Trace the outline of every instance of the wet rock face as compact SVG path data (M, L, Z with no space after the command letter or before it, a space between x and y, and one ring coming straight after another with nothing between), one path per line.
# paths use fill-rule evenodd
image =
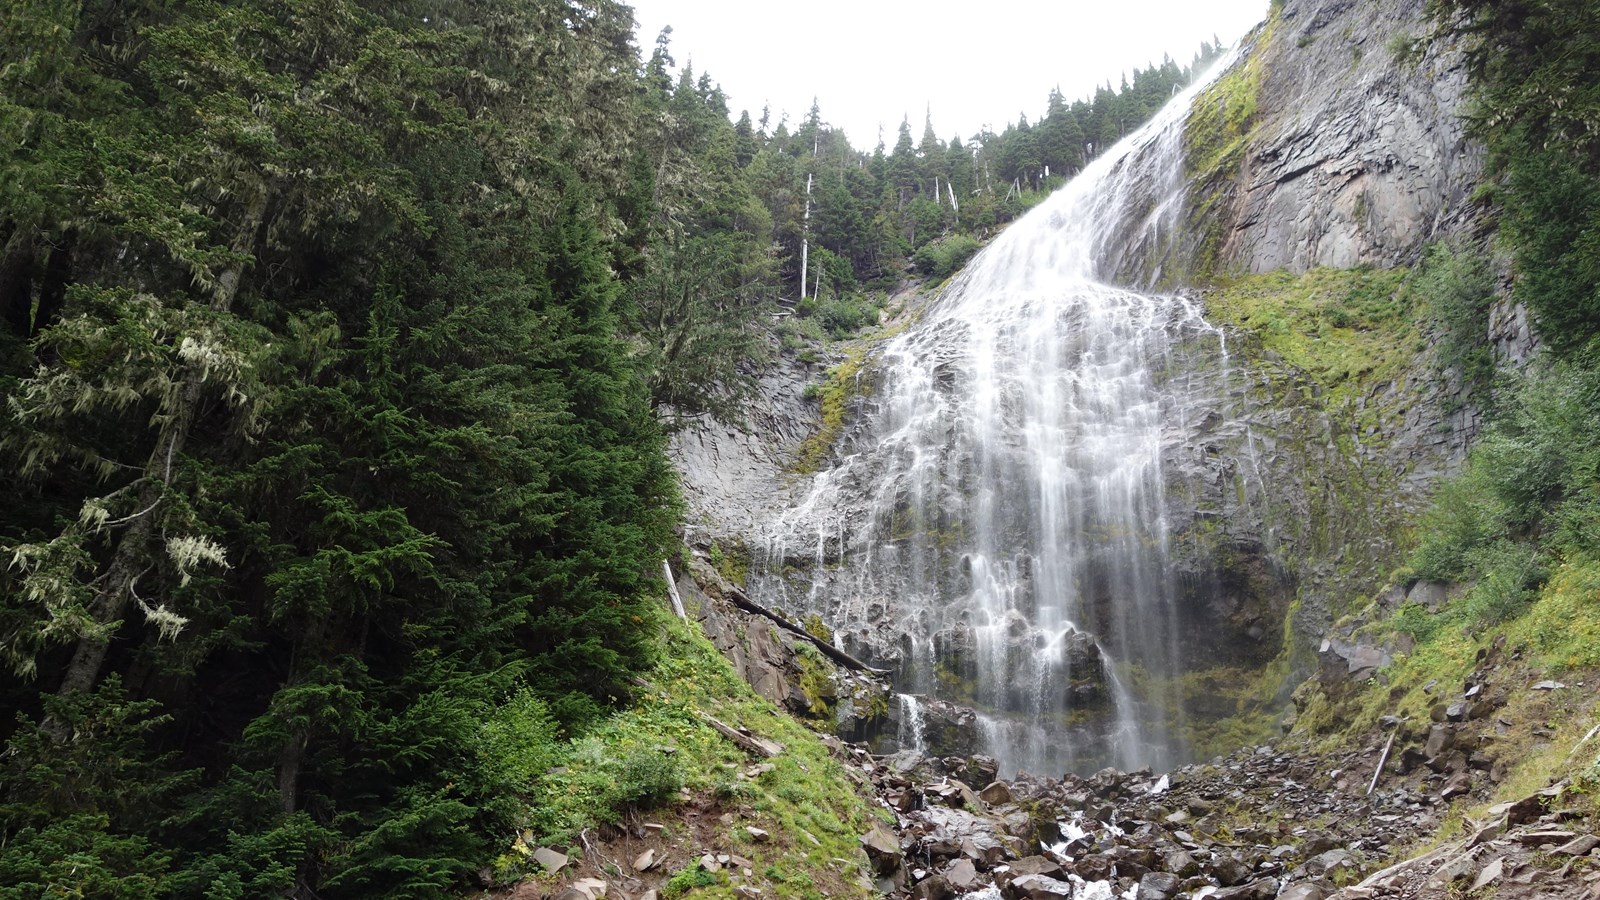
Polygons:
M742 542L755 533L758 524L772 517L792 500L784 476L803 440L818 426L817 405L804 397L806 387L821 377L818 368L784 358L761 378L759 394L746 407L743 426L704 420L690 425L672 436L670 451L689 511L685 529L690 540Z
M1459 51L1440 41L1419 41L1416 49L1401 43L1427 34L1422 0L1288 0L1263 59L1266 71L1258 100L1258 123L1237 182L1229 188L1231 224L1223 248L1224 268L1263 272L1283 268L1298 272L1317 266L1395 265L1412 261L1423 244L1460 228L1483 163L1483 150L1466 138L1460 115L1468 80Z

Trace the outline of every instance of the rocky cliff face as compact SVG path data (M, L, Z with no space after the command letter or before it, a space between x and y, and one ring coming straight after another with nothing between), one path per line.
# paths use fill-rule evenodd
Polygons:
M1315 649L1334 618L1353 601L1374 592L1398 559L1406 527L1434 481L1453 469L1476 425L1469 404L1427 364L1425 335L1402 329L1386 352L1412 361L1379 373L1354 368L1335 384L1266 348L1248 321L1227 330L1227 353L1187 361L1186 371L1160 375L1168 386L1209 400L1182 403L1203 412L1174 423L1163 439L1161 457L1181 630L1207 639L1182 643L1182 668L1167 691L1195 749L1209 750L1263 734L1294 681L1316 667ZM1412 45L1424 29L1421 0L1289 0L1262 29L1210 101L1250 105L1231 121L1233 143L1193 176L1189 235L1159 232L1151 245L1114 262L1132 281L1172 283L1174 272L1302 272L1315 268L1410 264L1427 243L1471 227L1468 197L1481 168L1481 153L1464 139L1458 117L1466 80L1452 48ZM817 369L790 363L767 376L764 397L745 428L711 426L682 434L674 444L691 510L689 534L703 545L760 550L765 525L811 492L811 481L790 471L800 445L819 417L804 385L821 377ZM792 580L802 603L788 613L840 609L826 599L858 581L842 559L893 553L897 540L945 554L959 527L896 528L892 516L883 548L846 553L846 532L870 533L860 522L815 536L814 547L768 559L770 576ZM733 628L708 620L751 681L797 710L820 705L799 686L806 665L788 640L767 640L766 625L740 620ZM941 649L909 644L897 636L898 598L882 595L829 622L845 648L893 668L921 651L961 660L959 642ZM931 751L971 753L979 736L970 711L925 700L915 714L929 717L919 738ZM913 732L907 707L889 694L887 708L872 710L866 727L846 699L841 727L888 750ZM837 455L862 449L877 371L870 353L861 379L867 386L844 428ZM1527 352L1526 327L1507 309L1496 339L1512 356ZM950 683L921 686L964 703L959 665L936 670ZM1244 733L1219 724L1243 711L1256 716Z
M1250 53L1261 68L1255 116L1238 171L1223 183L1206 186L1223 194L1216 205L1223 231L1218 261L1223 271L1305 270L1312 267L1393 266L1414 261L1423 244L1460 230L1471 218L1469 197L1483 166L1483 150L1467 139L1460 119L1467 82L1460 52L1452 45L1424 40L1423 0L1287 0Z

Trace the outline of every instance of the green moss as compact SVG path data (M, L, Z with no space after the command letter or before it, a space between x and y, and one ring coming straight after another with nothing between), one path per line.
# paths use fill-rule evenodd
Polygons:
M1259 98L1266 71L1264 56L1281 17L1275 7L1267 19L1249 39L1251 48L1244 59L1195 97L1184 133L1185 162L1190 185L1194 185L1189 210L1190 231L1203 236L1193 264L1195 280L1207 280L1216 275L1228 216L1219 214L1230 193L1226 188L1238 172L1255 123Z
M749 553L747 548L741 543L724 550L719 543L713 542L709 550L709 557L713 567L729 583L739 586L745 585L749 570Z
M1407 269L1316 269L1297 276L1283 271L1223 279L1217 290L1206 296L1208 311L1219 320L1251 332L1265 349L1275 353L1309 377L1319 393L1328 391L1327 405L1363 398L1375 387L1404 380L1414 360L1411 349L1420 330L1402 285Z
M866 345L856 345L846 350L846 359L831 369L817 394L821 415L819 427L801 445L791 468L795 473L808 474L818 471L827 458L845 426L851 400L860 394L863 389L861 377L866 353Z
M818 614L813 613L804 617L802 624L805 631L813 637L826 643L832 643L833 637L832 631Z
M831 668L817 649L808 643L795 642L795 659L801 670L799 684L807 702L810 715L824 721L831 721L834 713L832 698L836 695L831 676Z

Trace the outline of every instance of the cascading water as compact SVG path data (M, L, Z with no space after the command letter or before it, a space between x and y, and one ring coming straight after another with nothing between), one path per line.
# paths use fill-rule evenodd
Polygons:
M975 707L982 746L1009 772L1170 765L1184 753L1172 725L1177 704L1162 686L1176 673L1180 638L1168 552L1163 456L1204 412L1209 385L1192 383L1197 360L1221 355L1221 337L1190 300L1112 286L1111 278L1154 283L1177 237L1182 203L1182 123L1198 85L1007 230L977 257L915 324L882 350L872 397L876 407L853 438L853 453L817 477L807 498L769 527L766 565L751 585L761 600L792 612L821 613L848 647L896 670L900 689Z

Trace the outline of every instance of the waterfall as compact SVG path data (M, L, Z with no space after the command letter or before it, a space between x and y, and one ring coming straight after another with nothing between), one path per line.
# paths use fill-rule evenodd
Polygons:
M921 752L926 750L925 723L920 702L917 695L902 693L898 695L901 719L898 740L899 746L903 749L915 750Z
M899 691L937 697L977 709L979 742L1008 772L1172 765L1185 755L1174 717L1181 636L1174 582L1167 565L1169 536L1163 462L1208 408L1210 383L1193 375L1222 354L1221 336L1190 299L1115 284L1154 285L1179 238L1183 189L1182 125L1198 84L1000 235L943 291L917 322L879 351L868 409L838 465L817 476L804 500L766 528L766 553L751 585L762 601L794 612L822 614L842 643L896 670Z

